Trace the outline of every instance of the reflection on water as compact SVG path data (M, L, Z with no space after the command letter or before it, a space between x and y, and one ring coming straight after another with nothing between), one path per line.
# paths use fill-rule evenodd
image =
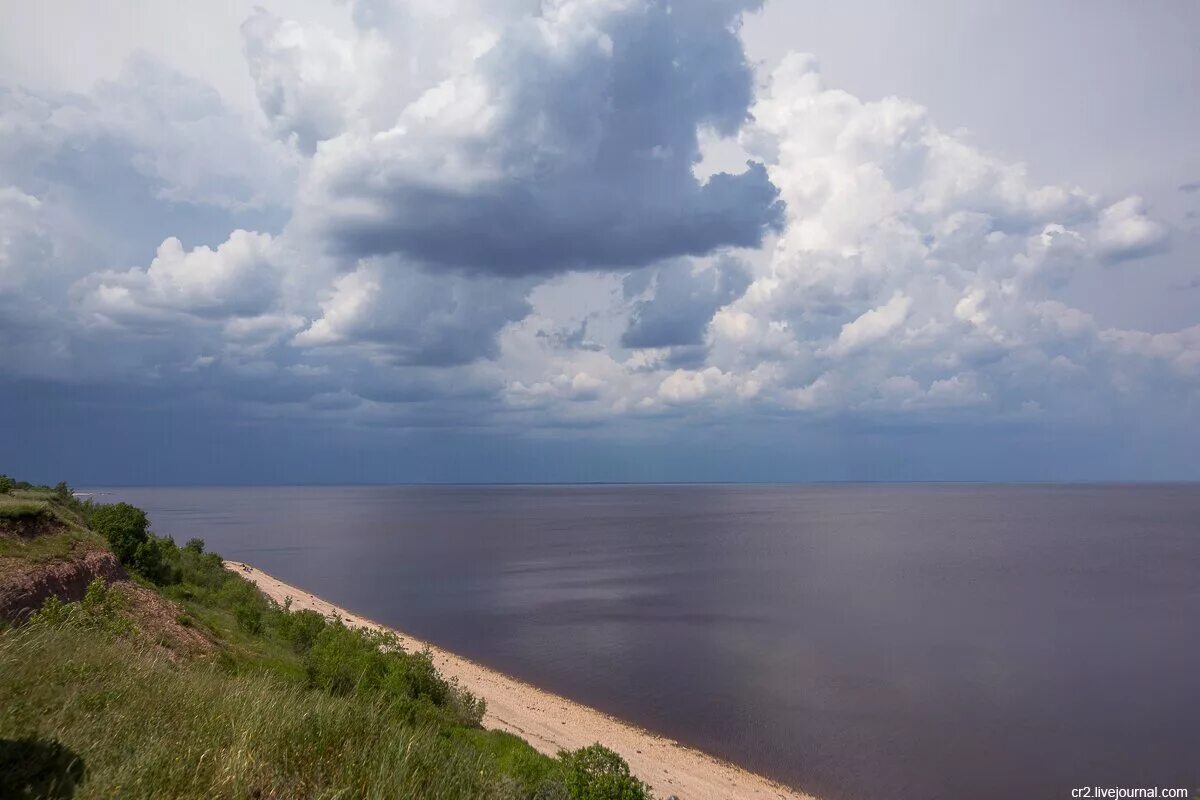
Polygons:
M1066 797L1077 785L1200 786L1200 634L1200 486L775 486L376 487L129 489L106 490L146 508L157 531L182 541L198 535L226 557L245 559L293 584L488 664L828 798L961 798Z

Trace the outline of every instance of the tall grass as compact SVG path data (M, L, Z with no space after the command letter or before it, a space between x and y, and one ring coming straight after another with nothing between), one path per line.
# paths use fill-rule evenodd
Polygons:
M85 779L78 798L183 798L481 798L522 796L520 789L504 779L488 755L432 727L410 724L385 701L358 696L336 697L306 690L267 672L233 676L208 663L177 665L161 652L130 639L106 635L103 631L71 626L32 625L5 633L0 641L0 731L1 737L30 737L59 743L82 758ZM19 796L17 787L6 786L0 776L0 796Z
M34 537L10 536L0 535L0 560L10 559L8 566L15 568L23 564L37 564L77 557L81 556L92 550L103 549L103 540L91 532L79 530L67 530L59 533ZM0 576L5 573L4 565L0 565Z
M0 520L15 520L32 517L37 517L50 514L49 504L45 501L35 500L24 500L8 497L0 497Z

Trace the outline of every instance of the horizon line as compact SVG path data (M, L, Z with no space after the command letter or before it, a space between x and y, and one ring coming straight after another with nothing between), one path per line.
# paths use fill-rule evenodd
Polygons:
M890 485L1033 486L1200 485L1200 479L1190 478L1168 479L1132 479L1021 479L999 480L946 479L880 480L862 479L734 481L688 481L684 480L644 481L413 481L318 482L176 483L121 483L84 485L72 487L75 491L86 490L146 488L348 488L425 487L573 487L596 486L631 487L642 486L817 486Z

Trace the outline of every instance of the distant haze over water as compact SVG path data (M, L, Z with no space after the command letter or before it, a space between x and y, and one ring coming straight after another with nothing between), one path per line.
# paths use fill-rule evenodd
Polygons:
M247 561L310 592L489 665L832 800L998 800L1069 797L1080 786L1200 786L1200 486L685 485L651 486L132 488L102 490L146 508L156 531L182 541L197 535L226 557Z

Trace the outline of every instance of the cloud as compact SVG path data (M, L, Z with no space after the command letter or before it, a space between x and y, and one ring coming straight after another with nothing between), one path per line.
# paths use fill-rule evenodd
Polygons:
M105 188L119 192L125 187L111 183L143 181L158 201L231 210L262 209L287 202L295 165L283 150L274 148L222 102L214 90L143 54L132 55L114 80L99 81L88 94L38 93L0 86L0 160L10 178L36 191L53 182L76 192Z
M584 318L576 328L559 328L548 331L541 329L537 331L536 337L552 342L555 348L580 349L595 352L603 350L603 346L588 337L587 331L588 319Z
M259 103L275 135L294 144L304 153L311 154L319 142L341 133L349 120L351 112L347 106L356 90L356 54L353 46L320 27L305 27L294 21L281 19L259 6L242 25L245 56Z
M1035 184L1022 167L997 160L936 127L923 107L893 97L870 103L824 86L814 59L794 55L784 60L761 91L739 140L751 157L761 158L787 206L787 223L748 286L724 303L710 302L692 318L679 298L665 305L693 323L688 331L709 330L699 363L671 371L666 349L625 367L664 376L653 393L634 382L628 407L637 407L651 397L677 405L719 396L748 413L780 409L849 415L974 413L979 418L1026 418L1033 407L1041 414L1071 414L1072 403L1083 403L1093 414L1113 413L1131 391L1150 403L1159 381L1187 386L1190 351L1187 337L1137 347L1138 359L1157 359L1164 369L1147 371L1128 362L1141 338L1131 332L1105 331L1086 313L1054 298L1076 275L1167 247L1165 227L1149 218L1139 197L1108 203L1079 189ZM646 311L635 304L622 345L635 344L627 332L641 329ZM635 294L650 284L649 271L632 282Z
M626 291L640 295L639 286L650 282L649 295L635 301L628 328L621 337L621 345L632 348L655 348L703 344L707 327L715 312L741 295L750 283L751 277L747 267L736 259L726 256L706 265L680 260L656 268L653 272L636 273L626 278Z
M227 109L211 89L146 57L134 56L115 79L98 82L87 94L48 92L0 86L0 296L0 335L5 343L0 360L13 374L55 379L102 374L111 360L141 361L141 353L123 353L121 359L111 358L99 346L94 358L80 358L93 347L71 295L78 281L94 281L117 265L137 263L163 241L165 231L194 239L225 238L240 219L265 221L278 212L273 207L282 201L292 165Z
M658 396L669 403L691 403L723 390L729 384L729 377L713 366L699 371L676 370L663 379L658 389Z
M470 56L463 56L392 116L379 117L372 97L346 103L356 114L342 132L318 145L297 212L300 223L325 235L334 251L353 257L388 253L465 270L514 275L639 266L679 255L702 255L722 246L755 247L781 217L775 191L761 164L750 164L739 174L719 173L699 182L691 171L699 156L698 127L733 133L745 117L753 80L736 33L740 12L757 4L719 0L671 5L654 0L614 2L575 0L545 5L537 14L523 8L493 27ZM271 101L268 114L285 105L287 121L333 118L328 104L286 89L286 102ZM258 72L275 76L270 85L296 85L304 62L288 52ZM368 74L365 82L387 92L390 84ZM412 76L396 76L401 87L412 85ZM257 48L261 60L272 58L270 49Z
M1107 426L1117 419L1182 420L1200 404L1199 330L1136 331L1106 325L1077 289L1087 279L1131 272L1127 262L1179 245L1140 197L1102 198L1077 187L1040 184L1024 166L997 158L937 126L925 107L896 97L869 102L826 85L812 56L790 55L755 86L738 37L739 15L755 2L614 0L394 3L371 0L344 5L348 27L333 31L255 11L241 30L262 119L244 120L204 85L146 58L84 95L5 90L0 102L0 360L13 379L120 386L134 407L136 389L165 407L203 397L213 418L410 431L464 428L524 435L602 430L612 441L666 434L692 440L698 424L775 434L834 419L839 427L1043 424Z
M0 186L0 289L6 295L17 290L41 269L50 268L53 255L53 244L40 225L39 214L43 204L40 199L13 186Z
M415 267L386 263L384 258L365 259L354 271L338 278L328 299L321 303L321 315L295 337L294 344L303 349L364 344L398 364L449 366L463 364L497 355L496 334L506 323L524 318L530 310L526 297L530 288L529 282L498 279L473 279L458 275L440 275Z
M835 343L831 347L828 351L842 354L849 353L856 349L879 341L897 329L907 318L912 305L912 299L897 291L890 300L879 307L868 310L854 320L843 325Z
M63 344L62 315L48 297L61 279L57 259L73 251L75 244L69 237L56 237L42 200L15 187L0 184L0 363L12 373L39 376L55 373Z
M1118 262L1138 258L1165 250L1168 243L1168 235L1164 226L1150 219L1145 215L1144 202L1141 197L1133 196L1113 204L1100 212L1097 240L1100 256L1108 262Z
M255 316L270 310L277 302L284 256L278 243L268 234L238 230L214 250L203 245L187 251L178 238L169 238L160 245L152 262L146 269L134 268L124 272L102 272L84 279L75 289L82 312L89 317L119 324L126 322L132 323L174 312L205 318L223 319Z

